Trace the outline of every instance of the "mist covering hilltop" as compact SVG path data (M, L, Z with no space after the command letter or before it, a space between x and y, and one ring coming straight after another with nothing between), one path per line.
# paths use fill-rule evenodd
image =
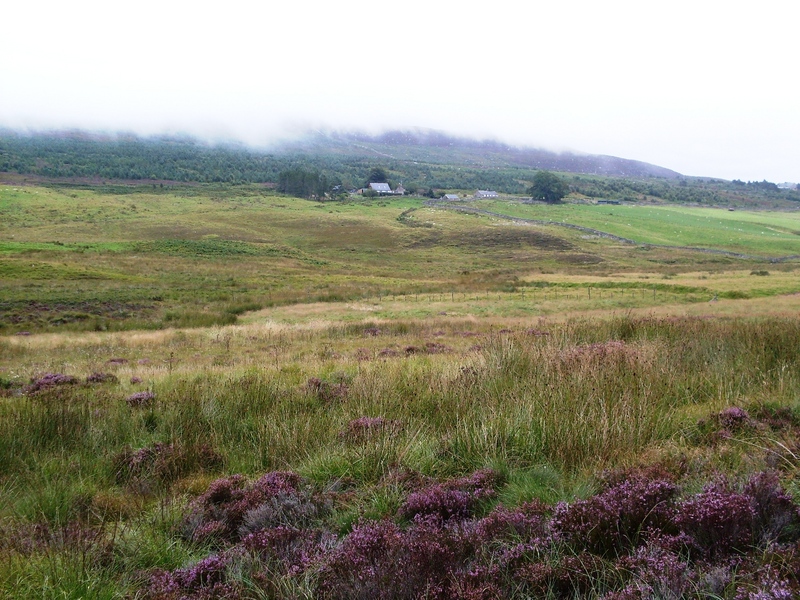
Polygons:
M377 156L399 160L447 164L461 164L472 167L520 167L586 174L627 177L660 177L670 179L678 178L682 174L670 169L640 161L604 155L593 155L570 151L560 152L538 148L511 145L495 140L481 140L454 136L434 130L417 129L405 131L392 130L377 134L331 131L310 133L295 140L284 142L275 148L285 151L320 153L326 152L362 157Z

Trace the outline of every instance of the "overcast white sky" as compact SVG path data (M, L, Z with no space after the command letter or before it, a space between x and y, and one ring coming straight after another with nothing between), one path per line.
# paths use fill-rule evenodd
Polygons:
M76 128L133 131L144 134L183 132L210 138L236 138L259 146L292 132L319 127L371 130L420 127L526 145L612 155L647 161L690 175L800 183L800 47L797 42L800 3L788 0L739 3L697 0L664 2L575 0L466 2L408 0L400 2L270 0L262 2L27 0L7 3L0 14L0 126L19 128Z

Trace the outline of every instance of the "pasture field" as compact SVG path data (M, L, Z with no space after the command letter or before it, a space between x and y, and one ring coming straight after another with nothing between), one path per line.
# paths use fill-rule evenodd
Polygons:
M0 194L0 598L249 598L725 598L796 597L800 589L800 285L797 261L773 263L681 250L636 247L558 227L531 226L427 206L419 199L324 204L284 197L258 186L110 189L6 186ZM668 245L707 245L752 218L753 230L732 248L747 254L793 254L795 214L706 213L680 208L611 206L637 212L639 232ZM503 203L486 209L531 218L560 218L604 230L593 207L544 207ZM681 218L699 239L671 233L664 220ZM760 230L768 224L784 237L762 240Z
M743 210L729 211L723 208L705 208L671 205L604 205L570 204L551 206L540 204L524 204L516 202L480 201L475 206L494 212L523 218L562 221L595 229L646 244L701 247L728 250L741 253L772 257L797 254L800 231L800 212L747 211Z

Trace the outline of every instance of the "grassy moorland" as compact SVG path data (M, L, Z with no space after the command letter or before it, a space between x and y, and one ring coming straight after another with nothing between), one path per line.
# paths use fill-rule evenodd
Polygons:
M3 331L109 330L233 324L239 314L259 308L314 301L325 302L421 293L466 294L473 292L515 292L527 286L554 282L531 281L531 274L604 275L635 273L657 278L689 271L749 271L792 272L791 264L777 266L691 251L642 246L635 249L559 227L524 226L496 218L462 214L426 206L418 199L323 203L278 196L261 186L190 186L166 192L143 186L120 193L92 189L4 186L0 188L0 307ZM698 217L693 209L618 207L637 230L623 230L606 223L611 206L598 218L598 207L572 206L546 208L507 203L501 208L511 215L538 216L551 209L550 219L567 220L670 245L697 244L768 256L792 254L794 213L774 214L716 211L713 218ZM696 240L664 226L663 221L681 219L692 222ZM767 281L748 280L742 289L730 291L750 296ZM718 290L701 284L690 299L710 299ZM729 242L732 230L754 220L752 235L737 234L735 243ZM658 282L663 291L689 292L666 281ZM654 281L640 280L638 287L645 289ZM639 212L636 221L626 213Z
M0 596L23 598L789 598L800 591L800 352L800 281L795 260L779 264L669 248L635 247L561 228L525 225L425 206L419 199L324 204L284 197L257 186L114 190L10 186L0 187L0 569ZM700 245L768 256L799 253L790 242L796 216L686 209L603 207L604 211L638 210L634 238L671 246ZM603 230L596 207L539 207L506 203L487 210L536 219L563 220ZM765 241L757 228L726 246L729 228L749 222L781 234ZM662 222L680 217L699 234L696 240Z

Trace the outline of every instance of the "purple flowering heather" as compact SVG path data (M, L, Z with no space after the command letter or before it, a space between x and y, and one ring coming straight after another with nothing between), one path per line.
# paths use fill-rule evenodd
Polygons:
M449 589L453 580L452 574L460 565L450 531L428 521L418 521L405 531L390 521L360 523L331 554L319 572L319 597L325 599L357 598L387 600L414 598L452 598Z
M547 509L545 505L539 502L525 503L514 509L508 509L501 505L497 506L490 514L477 522L476 527L476 533L482 545L493 541L521 539L527 540L537 536L543 536L545 532L545 524L544 515Z
M155 394L150 391L142 391L129 395L126 399L127 404L132 407L145 407L150 406L155 399Z
M271 571L275 571L283 573L300 573L320 560L327 550L335 545L336 537L327 531L280 526L275 528L261 530L243 538L241 544L242 548L258 556L262 562L269 563Z
M689 588L691 572L688 563L675 553L664 549L657 544L652 543L637 549L633 555L620 558L617 562L616 567L624 572L633 574L638 584L646 586L658 598L681 598Z
M294 472L269 472L251 484L240 474L216 480L210 484L206 492L194 501L185 522L187 536L199 542L209 537L206 527L211 523L221 523L213 526L213 538L232 543L260 529L278 526L305 526L318 514L318 507L303 488L303 479Z
M152 600L190 599L215 600L235 597L235 587L226 581L229 558L222 554L215 554L201 560L191 567L176 570L172 572L158 571L152 575L149 584L145 590L145 598Z
M750 500L747 496L730 491L718 485L709 488L679 505L675 521L680 530L695 540L706 556L712 559L736 551L746 551L751 544L755 513Z
M30 385L26 386L25 391L28 393L32 393L49 389L57 386L72 385L76 384L80 381L76 377L66 375L59 373L47 373L37 378L33 378Z
M740 586L734 600L791 600L798 597L797 595L800 590L793 588L789 581L781 576L772 566L768 565L759 572L757 586Z
M734 431L740 429L749 423L750 419L749 414L743 409L739 407L733 406L723 410L715 416L715 420L724 428Z
M550 526L556 533L577 546L602 555L613 555L628 551L638 545L645 530L651 528L662 530L669 527L673 512L673 501L678 489L669 481L641 479L636 478L617 484L586 500L579 500L571 504L561 503L556 506Z
M743 489L743 493L750 498L750 503L754 513L754 528L755 541L759 542L765 546L774 541L796 541L800 533L800 514L791 497L781 486L777 473L773 472L761 472L753 475Z
M410 494L397 513L404 519L411 519L419 515L429 516L434 515L442 520L457 519L465 519L469 517L475 501L472 495L463 491L446 489L439 485L434 485L418 492Z
M418 516L434 516L444 521L452 519L465 519L471 516L476 506L482 501L492 498L496 495L495 487L498 483L498 475L493 471L488 469L479 471L468 477L453 480L439 484L435 484L414 493L410 494L398 511L400 517L406 519L412 519Z

